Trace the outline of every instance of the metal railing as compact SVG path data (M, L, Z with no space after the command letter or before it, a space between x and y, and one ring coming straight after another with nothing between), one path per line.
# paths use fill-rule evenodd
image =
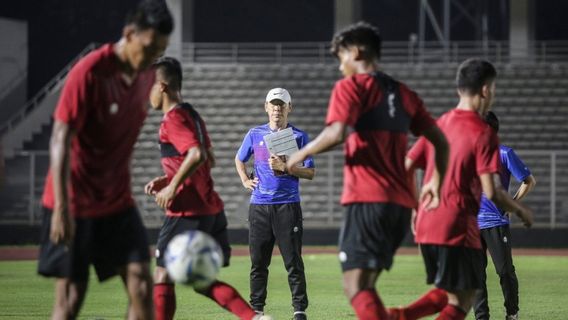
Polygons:
M54 77L31 99L14 115L6 121L0 125L0 136L8 133L30 113L36 108L43 99L46 96L59 86L67 75L69 71L79 59L83 57L98 46L96 43L91 43L86 47Z
M482 57L497 63L513 63L530 62L535 63L568 62L568 41L534 41L524 48L512 48L508 41L464 41L452 42L446 45L439 42L429 42L403 41L401 42L383 42L381 62L388 63L457 63L469 57ZM279 43L183 43L183 62L192 63L311 63L324 63L333 62L334 58L329 53L330 46L328 42L283 42Z
M537 187L522 201L531 207L535 213L535 228L568 228L568 164L568 150L517 150L517 153L532 171L537 180ZM310 218L321 227L337 227L343 213L343 209L339 204L339 198L342 187L342 175L343 155L341 151L333 151L318 157L319 168L326 168L326 173L316 177L319 181L311 182L317 184L317 196L326 195L325 202L318 202L318 212L311 212L307 205L304 209L306 226L310 226ZM28 190L17 200L23 203L19 206L27 209L27 214L20 213L18 217L13 217L6 219L4 214L0 212L0 223L11 223L38 224L41 205L41 197L45 172L37 171L38 157L48 157L48 151L24 151L17 154L21 158L20 163L28 163L29 172L17 180L27 180L26 189L20 186L20 190ZM144 206L138 207L144 216L150 216L155 213L144 212ZM14 192L9 184L0 192ZM513 219L513 226L520 227L522 223L517 219ZM511 192L515 191L518 184L512 184L510 188ZM159 210L156 214L162 216L163 212ZM307 196L304 192L302 196Z

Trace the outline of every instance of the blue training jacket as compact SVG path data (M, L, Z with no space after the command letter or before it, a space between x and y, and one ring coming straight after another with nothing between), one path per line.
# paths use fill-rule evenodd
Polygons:
M502 185L507 191L509 188L511 174L513 175L517 181L524 181L531 173L527 166L526 166L516 154L512 148L500 144L500 150L501 168L499 173L500 175ZM496 205L483 194L482 193L480 209L478 216L478 224L480 229L484 229L496 227L510 224L509 219L504 215L504 211L499 209Z
M264 142L263 137L274 132L270 128L267 124L250 129L247 133L238 151L237 156L239 160L245 163L254 155L254 175L259 178L259 183L252 193L250 203L255 204L278 204L300 202L299 187L299 178L287 174L279 176L275 176L273 171L269 166L268 159L270 158L270 154ZM298 129L290 124L287 125L292 128L299 150L309 142L308 134ZM309 157L303 163L304 167L314 168L314 163L313 158Z

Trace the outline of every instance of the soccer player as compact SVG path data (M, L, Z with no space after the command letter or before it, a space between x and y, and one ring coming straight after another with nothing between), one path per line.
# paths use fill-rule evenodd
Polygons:
M269 123L250 129L246 134L235 158L236 169L245 188L252 191L249 212L249 246L251 261L250 284L250 303L259 314L263 312L267 295L268 270L271 260L273 248L276 240L281 252L288 275L288 282L290 287L295 320L308 319L305 312L308 305L308 301L303 261L301 256L303 229L299 190L299 178L312 180L315 174L314 161L310 156L299 166L286 167L285 159L270 153L262 137L283 129L291 128L299 148L303 147L309 140L306 133L288 123L288 116L292 109L291 97L288 91L282 88L274 88L269 91L265 100L265 110L268 115ZM247 172L245 163L254 155L254 176L252 179Z
M436 206L441 179L444 175L448 152L445 138L427 111L418 95L402 83L380 71L379 62L381 46L381 37L375 27L367 23L359 22L338 32L331 41L332 53L338 57L344 78L336 83L331 96L325 127L318 137L292 156L287 163L289 170L308 156L323 152L345 141L344 187L341 202L346 208L346 215L340 232L339 247L339 257L343 273L343 285L344 291L359 319L387 319L388 315L375 288L377 279L383 270L389 270L393 263L394 254L408 231L412 210L417 204L414 194L414 189L409 180L404 165L409 130L415 135L423 135L436 146L437 177L424 190L424 194L432 198L431 205Z
M223 203L215 190L211 174L211 168L214 162L210 139L203 120L190 104L183 102L181 94L182 70L178 61L165 56L156 63L156 79L150 94L150 103L153 109L161 110L164 114L159 131L161 162L165 175L155 178L145 186L145 193L154 196L157 204L166 210L166 218L159 234L156 251L157 266L155 270L154 302L157 320L173 320L176 307L176 299L174 285L167 274L164 262L164 253L168 243L175 235L188 230L198 230L208 233L219 243L224 255L224 265L228 267L231 249L228 242L227 221L223 208ZM216 281L205 288L194 288L197 292L210 298L243 320L261 319L233 287L220 281Z
M511 244L511 237L509 223L510 214L500 209L482 193L480 210L478 216L478 225L480 230L482 249L484 253L487 249L491 255L497 273L500 279L500 283L504 298L504 305L506 309L506 320L513 320L518 319L519 302L518 297L518 282L512 259ZM499 172L501 184L508 191L511 174L522 183L512 199L519 200L526 196L536 185L536 181L528 168L510 147L499 145L501 165ZM475 316L477 320L489 320L489 308L487 298L486 276L487 256L483 254L482 266L483 270L482 277L482 288L476 294L474 305ZM485 117L485 121L497 132L499 131L499 121L495 113L489 111Z
M103 281L118 274L123 280L129 299L129 317L139 319L153 319L152 282L149 265L149 250L146 232L132 196L130 186L130 160L134 145L147 114L147 100L154 81L154 71L148 68L166 49L173 26L172 17L164 1L150 0L141 2L127 17L119 42L107 44L85 56L72 69L67 78L54 114L54 122L50 145L50 165L42 201L44 210L38 273L48 277L55 277L55 300L52 319L73 319L77 317L86 293L89 277L89 265L93 264L99 280Z
M441 191L440 204L437 208L427 210L424 203L419 204L415 225L416 234L415 239L420 246L426 269L428 283L437 286L407 308L391 310L394 319L416 319L432 314L441 312L437 319L464 319L472 305L475 291L482 287L482 261L485 254L482 250L477 220L482 192L500 207L517 214L528 227L532 224L532 212L525 206L513 200L501 186L497 174L500 169L497 134L483 120L482 116L491 108L495 92L496 70L491 63L478 59L468 59L460 65L457 72L457 87L460 100L457 106L437 120L438 125L448 139L450 150L447 174ZM434 147L421 137L407 154L406 167L413 176L415 168L425 168L424 182L428 184L434 171Z

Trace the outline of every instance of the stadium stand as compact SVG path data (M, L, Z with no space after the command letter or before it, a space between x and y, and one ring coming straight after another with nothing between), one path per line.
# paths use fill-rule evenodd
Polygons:
M290 116L291 123L308 132L312 139L323 128L329 94L335 81L341 76L335 64L327 63L300 64L294 63L277 64L229 63L193 63L186 61L184 69L184 98L194 105L206 121L215 150L218 165L213 170L216 187L225 202L227 215L232 228L246 226L249 194L241 185L234 168L234 156L248 128L266 122L263 105L266 92L273 87L286 87L292 95L294 108ZM532 170L538 181L538 187L525 200L536 210L536 226L568 227L568 152L559 152L555 157L549 150L568 150L568 67L563 64L498 64L500 75L497 85L497 95L494 110L501 118L501 142L516 149ZM305 225L312 228L337 226L343 214L338 202L342 184L342 166L341 148L334 152L316 157L317 172L314 181L302 181L301 187ZM455 63L410 64L389 63L384 65L385 71L402 80L419 93L435 117L453 107L457 100L454 87ZM161 174L157 141L157 132L162 114L151 111L138 141L133 159L133 177L132 186L147 226L158 226L164 216L151 199L143 195L143 185L153 177ZM30 173L28 156L11 159L6 163L11 173L7 186L11 191L0 193L0 221L30 221L28 201L30 197L28 182ZM48 157L38 155L35 172L35 200L40 199ZM47 127L24 147L28 150L47 150L47 138L51 129ZM551 195L551 175L556 181L555 200ZM33 219L39 219L39 205L35 204ZM555 161L555 175L551 170L551 161ZM551 202L557 207L551 209Z

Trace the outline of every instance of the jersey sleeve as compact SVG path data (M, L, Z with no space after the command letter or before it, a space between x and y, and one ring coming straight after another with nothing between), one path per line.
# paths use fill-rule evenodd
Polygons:
M300 149L302 148L309 143L309 137L307 133L303 132L300 139L299 140L298 146ZM307 168L313 168L315 167L315 163L313 158L314 157L310 156L306 158L303 163L303 166Z
M406 156L407 157L413 161L415 167L422 169L425 169L426 165L426 147L427 141L424 137L420 137L417 141L408 152Z
M353 77L338 81L333 90L331 96L326 119L326 125L329 125L335 122L340 122L353 127L356 123L361 113L362 107L361 97L359 93L358 86Z
M421 136L424 131L435 125L435 121L427 110L421 98L413 91L404 85L401 84L401 94L403 98L403 104L408 112L411 116L410 130L414 136Z
M478 175L489 173L495 173L499 172L500 164L500 160L499 143L498 138L494 130L487 126L487 127L479 137L476 144L475 148L476 170Z
M89 104L88 103L88 94L89 88L92 82L92 78L91 74L85 71L80 65L76 65L71 71L68 76L63 87L59 100L54 113L54 119L67 124L71 128L75 130L80 130L83 126L87 117Z
M252 155L253 153L253 144L251 131L249 130L245 136L241 145L239 149L238 148L237 156L240 161L244 163L248 161Z
M186 154L189 149L200 145L200 142L196 126L193 119L189 119L189 117L183 114L184 110L180 108L177 108L169 112L165 121L163 122L167 133L168 141L173 144L177 151L182 154Z
M521 182L531 175L531 173L527 166L526 166L514 151L514 150L510 149L506 154L507 164L507 168L515 178L516 180Z

